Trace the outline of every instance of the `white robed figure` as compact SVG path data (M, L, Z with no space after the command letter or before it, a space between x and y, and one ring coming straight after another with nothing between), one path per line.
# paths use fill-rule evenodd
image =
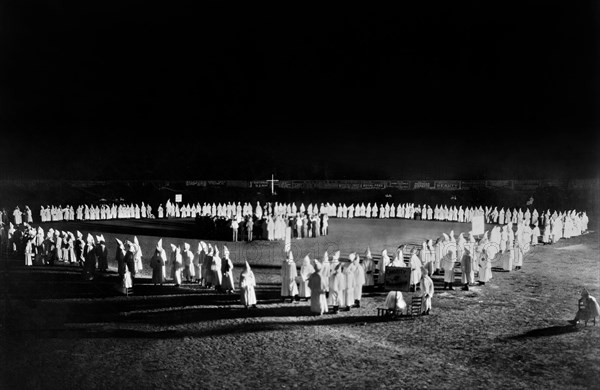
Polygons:
M408 308L407 304L404 299L401 291L397 291L389 291L386 297L384 305L390 311L400 312L402 314L406 314Z
M343 272L345 279L345 288L343 292L343 299L342 306L345 310L349 310L354 303L355 274L354 273L355 269L354 261L356 257L354 253L350 253L349 258L349 264L345 267Z
M182 279L183 259L181 253L181 248L171 243L171 250L172 248L171 257L171 277L177 287L182 284Z
M134 236L134 258L135 270L136 274L141 273L142 269L143 269L142 260L142 251L137 236Z
M204 262L206 253L205 248L206 244L202 241L198 243L196 255L193 260L195 279L196 282L202 282L204 272L203 267Z
M514 259L514 234L510 225L507 225L507 247L508 255L504 257L503 264L503 270L508 271L512 271L513 267Z
M151 259L150 264L152 270L152 280L154 284L163 284L165 280L164 279L164 270L167 260L166 253L162 247L162 239L160 239L157 244L155 251Z
M428 243L425 241L423 241L421 247L420 254L419 252L421 262L426 269L427 269L429 274L433 274L433 257L431 252L429 249Z
M353 264L355 269L354 273L355 277L354 298L354 307L360 307L360 303L362 296L362 290L365 283L365 270L360 262L360 258L358 254L355 254L355 258Z
M183 277L186 281L191 282L195 279L195 270L193 261L194 259L194 255L190 248L191 248L190 244L186 242L184 245L184 249L182 254L183 258Z
M473 253L472 255L470 247L466 247L461 262L461 282L465 285L463 289L468 290L468 286L474 283L474 276L473 261L472 256L476 255Z
M507 225L505 225L501 227L500 238L499 250L502 255L506 250L507 249L508 233L507 229L508 229Z
M329 293L328 304L333 307L333 313L336 314L340 306L341 306L343 290L345 289L345 278L342 272L342 267L341 262L337 261L332 263L331 273L329 277Z
M389 265L393 267L405 267L406 265L404 261L404 257L403 252L404 245L400 245L397 249L394 255L394 257L392 261Z
M240 275L240 279L239 286L240 288L241 302L246 308L251 307L256 307L257 299L256 300L255 290L256 282L255 277L248 262L246 260L245 264L245 268Z
M421 273L422 263L417 254L417 250L416 248L411 251L411 256L409 264L411 269L410 280L410 285L416 292L417 285L421 279Z
M33 240L32 238L28 238L26 243L24 252L25 256L25 265L28 266L32 266L33 264L34 251Z
M491 257L487 256L485 252L480 255L479 264L479 272L478 276L480 285L484 285L487 282L492 279L492 268Z
M308 283L308 279L310 275L315 271L313 266L308 255L303 258L303 261L301 265L300 272L298 279L299 287L299 294L298 292L299 297L307 300L311 297L311 292Z
M531 241L530 245L533 246L534 246L538 245L539 241L540 231L539 226L536 224L532 230L531 233Z
M444 232L443 235L437 239L434 248L435 248L434 255L434 272L438 270L443 268L441 264L444 257L446 253L446 245L450 238Z
M321 262L322 269L321 271L322 275L326 278L329 278L329 276L331 272L331 264L329 260L329 256L327 251L325 251Z
M574 319L570 321L573 325L577 325L581 321L587 321L591 320L600 315L600 306L596 298L590 295L587 289L584 288L581 293L581 297L578 301L578 307L580 307L577 312Z
M464 252L465 245L467 241L464 236L464 233L461 232L458 237L458 239L456 242L457 255L457 259L461 260Z
M432 298L434 294L434 284L432 280L428 274L428 270L426 268L422 268L421 272L420 289L420 293L423 299L423 314L430 314Z
M308 286L311 292L310 302L311 301L310 309L312 313L319 315L326 313L328 309L326 294L329 290L328 278L322 274L322 267L320 262L315 259L314 272L309 277L308 282Z
M222 260L219 255L220 254L217 246L215 244L214 248L214 252L212 258L211 268L212 276L212 283L216 290L220 290L222 283Z
M364 285L369 287L374 285L374 274L375 268L371 252L370 247L367 247L365 258L362 263L362 267L364 268L365 277L365 281Z
M454 276L454 267L455 263L453 260L453 252L456 248L450 247L446 252L446 254L442 257L441 262L441 267L444 271L444 290L447 286L451 290L453 290Z
M223 273L222 290L229 292L234 292L234 280L233 276L234 270L233 264L230 258L230 252L228 248L224 244L223 249L224 258L222 260L222 275Z
M383 249L385 250L382 250L381 259L378 264L379 268L378 280L378 284L383 285L384 285L385 281L385 274L386 268L390 263L390 259L387 253L387 249Z
M293 298L298 295L298 287L296 282L297 272L297 268L294 259L292 251L289 251L286 259L283 261L280 274L282 282L281 289L281 295L283 302L287 298Z
M514 238L514 265L517 270L521 268L523 264L523 256L524 252L522 242L518 238Z

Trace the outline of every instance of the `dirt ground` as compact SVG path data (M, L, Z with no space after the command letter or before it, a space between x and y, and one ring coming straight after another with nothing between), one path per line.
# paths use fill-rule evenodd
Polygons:
M549 246L536 246L526 255L523 270L510 272L494 270L491 282L467 291L443 291L441 276L433 276L436 288L431 315L392 320L376 316L387 292L379 289L365 290L360 308L333 315L311 316L308 302L282 303L279 297L279 243L247 249L241 251L231 250L234 263L240 264L239 255L255 254L258 308L247 310L240 305L238 295L217 294L194 285L154 287L146 277L137 282L133 295L125 297L115 291L116 275L112 272L92 282L82 282L78 267L5 267L3 274L3 336L2 345L3 389L94 389L307 388L405 388L409 389L504 388L595 389L600 379L600 324L572 327L567 321L573 318L581 289L586 286L593 296L600 297L600 244L597 226L591 227L594 232ZM468 225L456 226L442 222L333 220L330 235L298 247L299 253L312 247L318 258L331 241L344 253L354 249L362 254L368 244L374 253L395 248L400 243L437 237L442 231L468 231ZM159 237L142 236L151 248ZM118 230L118 238L133 231Z

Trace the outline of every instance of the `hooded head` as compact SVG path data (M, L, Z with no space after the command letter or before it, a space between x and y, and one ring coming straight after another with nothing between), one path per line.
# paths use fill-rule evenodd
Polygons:
M367 257L365 258L372 259L372 254L369 246L368 245L366 252L365 256Z
M303 259L303 264L302 264L303 266L308 265L310 265L310 258L307 254Z
M124 248L124 245L122 241L117 238L115 238L116 241L118 246L121 248Z
M316 258L314 261L314 267L316 271L317 272L318 272L322 269L322 265Z
M94 242L94 240L93 236L89 233L88 233L86 241L91 244L95 243Z
M322 260L324 262L329 262L329 256L327 251L325 251L323 255Z
M292 250L288 251L287 257L287 261L293 261L294 259L294 257L292 251L290 251Z
M352 262L356 259L356 255L353 251L351 254L350 252L348 259L349 257L350 262Z
M139 246L139 242L137 236L134 236L134 244L137 246Z
M223 245L223 253L225 258L229 258L230 252L226 245Z
M157 249L162 249L162 238L158 240L156 248L157 246Z
M177 248L176 245L175 245L171 243L170 246L171 246L171 250L174 252L175 252Z
M338 261L341 255L341 254L340 250L336 250L338 251L334 252L333 259L334 261Z

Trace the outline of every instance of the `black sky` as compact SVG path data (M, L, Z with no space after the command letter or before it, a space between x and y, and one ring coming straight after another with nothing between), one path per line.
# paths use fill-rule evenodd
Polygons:
M21 0L2 3L1 107L2 135L0 158L3 178L251 178L264 176L273 171L286 178L461 178L590 177L598 175L598 7L596 2L480 2L406 5L385 9L324 7L318 4L281 8L222 2L154 3L127 0L107 2L62 2Z

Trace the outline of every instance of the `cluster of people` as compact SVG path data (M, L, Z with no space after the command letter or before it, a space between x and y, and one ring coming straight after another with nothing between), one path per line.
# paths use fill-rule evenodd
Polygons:
M40 222L89 220L129 219L154 218L151 205L147 205L142 202L141 205L135 204L111 204L81 205L74 207L68 204L64 206L60 205L56 206L54 205L40 206ZM12 214L15 225L19 225L23 222L34 223L32 212L27 204L22 212L18 206L13 210Z
M231 219L225 217L199 216L195 217L198 234L203 237L219 240L243 241L264 240L272 241L277 240L284 240L286 236L286 228L291 227L291 236L299 239L323 236L328 234L328 217L324 214L319 215L315 214L309 215L305 213L299 213L292 217L280 215L263 214L260 218L250 215L243 217L236 215Z
M527 225L547 225L550 221L558 219L564 221L568 217L571 221L561 228L573 233L562 234L566 237L587 229L588 218L585 212L572 210L538 212L537 209L506 208L474 206L436 205L405 203L396 204L358 203L349 205L338 203L305 204L270 202L264 203L256 202L255 207L249 202L208 203L182 204L168 199L164 208L161 203L157 209L157 218L196 218L200 220L210 220L214 226L209 228L214 232L228 229L217 229L215 225L221 225L232 230L235 226L239 227L251 219L257 225L253 229L253 236L261 236L265 239L274 240L283 239L285 229L283 223L291 227L297 237L307 236L306 230L315 231L312 236L323 235L326 228L328 218L395 218L463 222L471 222L474 216L483 215L487 223L503 225L510 223L515 225L524 220ZM150 204L112 204L69 206L40 206L40 222L71 220L93 220L139 218L154 218ZM26 205L23 211L17 205L11 214L13 224L18 225L24 222L33 223L33 216L30 208ZM6 225L9 220L8 214L3 210L2 221ZM297 223L298 218L309 220ZM296 219L295 224L290 223L290 219ZM322 225L318 229L312 225L316 224ZM302 233L298 235L298 223ZM247 239L248 234L242 235Z
M152 282L156 285L166 283L167 279L167 266L171 267L168 275L176 287L185 282L198 284L206 288L229 294L235 293L234 272L234 266L230 256L230 250L223 244L222 258L218 246L200 241L196 251L192 251L190 243L184 242L183 247L180 245L170 244L171 250L168 256L162 245L162 239L159 239L150 260L150 266L152 270ZM255 307L257 303L255 291L256 280L248 262L246 260L244 269L240 275L239 286L241 301L246 308ZM124 249L132 246L129 241ZM122 267L119 262L119 269Z
M350 253L348 264L343 264L340 260L340 251L335 251L330 262L328 252L324 253L322 260L312 259L307 255L303 258L299 272L295 263L292 251L288 251L286 259L282 263L280 274L281 278L281 298L284 303L288 298L292 302L302 300L311 300L311 312L320 315L330 312L335 314L340 310L349 311L351 307L360 307L360 301L362 297L362 290L364 285L372 285L372 273L368 274L356 253ZM369 280L366 275L370 275Z
M9 252L23 252L26 266L39 265L47 265L52 266L59 262L76 264L82 267L83 274L86 279L92 279L97 271L107 272L109 268L106 244L103 234L95 237L88 233L86 237L79 231L75 233L58 230L51 228L45 233L42 226L35 228L28 224L24 224L17 230L12 225L8 233Z
M307 254L303 259L298 272L293 253L289 251L286 258L283 262L280 270L281 282L281 296L283 303L288 299L292 302L303 300L310 301L310 311L316 315L322 315L326 313L336 314L340 311L348 311L352 308L360 308L364 288L374 288L375 282L376 268L370 248L368 248L362 258L357 252L350 253L347 261L340 261L340 251L336 251L330 259L329 255L326 251L321 260L311 259ZM433 283L426 268L420 265L417 272L411 273L410 282L416 293L418 283L420 287L420 294L423 298L423 314L429 314L431 309L431 300L434 289ZM406 267L402 252L402 245L396 253L394 260L382 267ZM398 305L393 308L401 310L406 308L401 292L397 291L393 296L394 300L390 301L387 297L385 302ZM408 267L419 266L411 260ZM383 283L383 278L378 278L379 283ZM382 254L387 255L385 249Z

